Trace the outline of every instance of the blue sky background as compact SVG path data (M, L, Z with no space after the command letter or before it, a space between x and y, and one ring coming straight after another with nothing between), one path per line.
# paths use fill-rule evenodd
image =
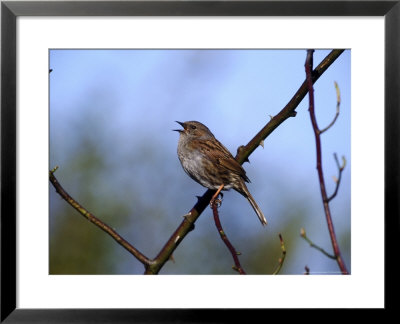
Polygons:
M53 70L49 76L50 92L50 167L59 166L56 176L69 194L94 214L113 227L137 248L151 258L156 255L196 201L196 195L202 195L206 190L188 177L181 167L176 153L178 133L171 131L179 126L173 121L197 120L207 125L217 138L235 155L237 147L245 144L275 115L287 104L304 80L305 50L50 50L49 65ZM286 121L269 136L244 165L251 183L247 186L269 221L268 226L263 228L247 200L235 191L226 192L220 212L221 221L231 242L241 253L242 266L249 273L268 274L274 271L281 252L277 233L282 233L288 253L281 274L302 274L306 265L315 273L338 273L337 264L308 245L300 236L300 228L305 228L309 238L328 251L332 251L321 200L316 167L314 137L308 112L308 95L297 108L297 116ZM59 197L51 186L50 191L50 273L73 274L138 274L143 273L143 266L106 235L79 215ZM347 49L315 84L315 103L318 123L322 129L332 121L336 110L335 80L339 85L342 99L340 116L334 126L322 136L323 164L329 194L335 189L333 178L338 173L332 153L346 157L347 163L338 195L331 203L334 225L346 265L351 268L350 188L351 153L350 149L351 53ZM174 259L163 268L161 274L236 274L231 268L233 262L214 225L211 209L207 209L196 223L196 228L185 239L174 253ZM331 51L318 49L313 56L315 66Z

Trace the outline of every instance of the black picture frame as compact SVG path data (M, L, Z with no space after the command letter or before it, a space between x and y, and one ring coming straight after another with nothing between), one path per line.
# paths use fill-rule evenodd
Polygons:
M16 20L18 16L384 16L385 20L385 212L385 309L395 308L394 291L399 276L394 274L394 266L390 265L398 254L394 240L399 234L399 197L399 159L400 153L399 138L400 68L399 64L400 52L400 1L317 1L121 1L1 1L1 8L1 322L12 323L75 323L100 322L104 323L153 322L224 322L231 318L237 319L239 314L247 316L262 316L266 310L214 310L120 309L16 309L16 278L16 135Z

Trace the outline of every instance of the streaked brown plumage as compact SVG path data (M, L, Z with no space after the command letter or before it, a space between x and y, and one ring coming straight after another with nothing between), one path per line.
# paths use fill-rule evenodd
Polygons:
M184 129L177 130L180 134L178 145L178 156L184 170L191 178L205 187L211 189L216 190L222 185L224 185L223 190L228 190L232 188L247 198L257 215L263 225L267 225L267 220L248 190L245 182L250 182L242 166L237 162L229 151L218 141L207 127L201 123L196 121L189 121L185 122L178 122Z

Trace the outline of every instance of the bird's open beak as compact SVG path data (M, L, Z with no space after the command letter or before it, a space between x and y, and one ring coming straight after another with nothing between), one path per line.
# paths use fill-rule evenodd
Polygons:
M185 124L183 122L175 121L182 126L184 128L185 128ZM185 130L179 129L175 129L172 131L176 131L180 133L184 131Z

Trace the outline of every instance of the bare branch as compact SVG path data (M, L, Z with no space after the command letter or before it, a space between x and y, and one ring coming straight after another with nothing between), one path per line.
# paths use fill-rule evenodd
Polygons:
M211 199L215 192L214 190L207 190L202 197L198 197L198 201L192 209L185 216L183 220L179 226L171 236L167 242L160 251L156 258L152 261L154 262L146 268L145 274L157 274L168 260L170 260L170 257L174 251L189 232L194 228L194 224L197 219L208 205Z
M322 200L327 223L330 236L335 257L342 274L349 274L342 258L335 233L328 199L326 189L322 165L322 154L321 141L320 136L321 132L318 127L315 114L314 105L314 94L312 73L313 55L314 50L308 50L305 64L306 78L308 88L309 96L309 112L313 130L314 132L316 145L317 167L319 181Z
M242 164L246 161L251 153L258 147L262 140L269 136L275 129L287 119L296 115L296 111L294 111L309 91L307 81L306 79L285 107L266 124L253 138L248 144L240 149L235 157L237 161ZM335 49L330 52L312 72L311 75L312 82L315 83L319 78L345 50Z
M272 274L274 275L278 274L282 267L286 256L286 249L285 247L283 238L281 234L279 232L280 246L281 244L282 255L279 259L278 261L278 265L276 269Z
M215 224L217 228L221 238L229 250L231 254L235 264L235 266L231 267L236 271L237 271L241 274L246 274L240 263L238 256L240 253L236 251L236 250L227 237L223 229L219 218L218 210L218 204L221 202L217 199L213 199L211 202L211 207L213 211L213 213Z
M109 226L96 217L91 213L84 208L65 191L58 181L54 175L54 172L58 169L58 165L49 172L50 181L54 187L57 193L65 200L83 216L88 220L105 232L111 236L115 241L123 247L137 259L146 267L147 267L153 262L145 256L128 242L114 230Z

